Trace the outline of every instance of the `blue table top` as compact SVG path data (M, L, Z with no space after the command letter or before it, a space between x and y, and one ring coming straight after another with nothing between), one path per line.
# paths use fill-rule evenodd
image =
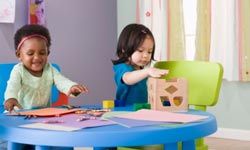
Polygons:
M216 119L213 115L207 112L192 110L190 110L186 113L190 114L205 115L210 117L202 121L193 123L172 125L160 126L159 125L130 128L118 125L113 125L93 128L89 128L71 132L61 131L44 130L36 129L32 129L17 127L20 125L25 124L30 120L24 120L23 117L13 116L7 116L4 114L0 114L0 138L6 140L13 142L37 145L53 146L78 147L101 147L124 146L136 146L154 144L158 144L175 142L180 141L187 141L191 139L195 139L209 135L213 133L217 130L217 126ZM126 108L116 108L115 111L124 110L129 110Z

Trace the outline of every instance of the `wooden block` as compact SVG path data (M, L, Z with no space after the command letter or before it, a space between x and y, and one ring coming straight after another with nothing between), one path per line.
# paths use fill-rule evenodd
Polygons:
M158 110L170 111L174 112L183 111L187 111L188 109L188 95L187 97L188 91L187 92L188 84L186 79L180 78L175 79L171 80L162 79L154 78L149 78L148 81L148 101L151 105L151 109Z
M110 109L114 108L114 100L103 100L103 109Z
M135 103L133 106L133 110L136 111L142 109L150 109L151 108L150 104L146 103Z

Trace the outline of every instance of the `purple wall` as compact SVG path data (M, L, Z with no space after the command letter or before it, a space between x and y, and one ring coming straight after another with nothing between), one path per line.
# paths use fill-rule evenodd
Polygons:
M85 84L89 89L89 93L85 95L82 95L77 98L70 99L72 104L93 104L100 103L104 99L113 99L115 92L115 86L113 80L113 76L111 59L114 58L115 49L117 40L117 17L116 0L107 0L103 1L97 0L76 0L72 1L68 0L54 0L52 1L46 1L46 9L47 27L49 28L52 38L51 53L49 57L50 62L56 63L60 65L64 75L74 81ZM18 0L16 3L16 22L13 24L6 24L0 23L0 48L1 52L0 57L0 63L11 62L18 62L14 54L13 35L17 28L18 28L27 22L27 14L23 14L26 8L26 0Z

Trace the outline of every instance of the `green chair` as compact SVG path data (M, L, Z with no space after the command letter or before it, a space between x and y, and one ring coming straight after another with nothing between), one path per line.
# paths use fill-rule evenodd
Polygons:
M221 64L212 62L196 61L158 61L154 66L154 67L169 70L169 74L163 78L169 79L181 77L187 79L188 83L188 100L189 106L197 110L207 111L206 110L208 106L213 106L217 103L220 91L223 75L223 68ZM197 139L196 142L196 150L208 150L208 146L204 144L204 140L203 138L201 139ZM121 150L125 150L126 149L120 148L117 149ZM144 148L139 148L142 149L146 149Z

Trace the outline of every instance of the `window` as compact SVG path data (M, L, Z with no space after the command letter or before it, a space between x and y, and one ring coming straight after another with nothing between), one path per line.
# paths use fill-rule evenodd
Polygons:
M194 60L195 48L195 44L196 30L197 12L196 13L197 0L183 0L183 6L184 22L185 34L186 52L186 59L189 60Z

